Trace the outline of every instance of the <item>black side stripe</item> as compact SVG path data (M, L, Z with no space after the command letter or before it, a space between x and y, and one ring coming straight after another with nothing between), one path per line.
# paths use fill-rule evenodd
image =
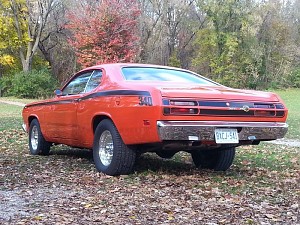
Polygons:
M151 96L149 92L147 91L129 90L113 90L109 91L103 91L90 94L85 96L81 98L76 98L68 100L61 100L46 102L33 104L25 107L41 106L46 105L47 105L68 104L74 102L81 101L85 100L99 97L114 96Z
M130 96L151 96L149 92L148 91L144 91L126 90L114 90L110 91L106 91L93 93L89 95L83 97L78 100L84 100L92 98L108 96L123 96L121 95Z

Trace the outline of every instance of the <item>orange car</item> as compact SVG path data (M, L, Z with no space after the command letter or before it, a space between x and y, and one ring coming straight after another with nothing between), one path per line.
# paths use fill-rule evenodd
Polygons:
M284 137L288 128L286 121L288 111L281 99L275 94L266 92L234 89L226 87L190 71L181 69L154 65L136 64L105 64L87 68L74 75L61 90L55 90L56 96L51 99L27 104L23 110L23 129L29 133L29 146L31 154L35 155L39 154L48 155L52 144L63 144L75 147L93 149L93 158L97 170L109 175L127 174L132 171L137 154L148 152L155 152L161 157L170 158L179 151L186 151L190 153L194 162L197 167L223 171L228 169L232 164L235 154L235 147L242 145L255 145L262 141L273 140Z

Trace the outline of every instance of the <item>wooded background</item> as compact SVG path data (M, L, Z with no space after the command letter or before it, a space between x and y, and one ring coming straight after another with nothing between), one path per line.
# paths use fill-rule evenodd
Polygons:
M7 94L15 82L16 77L23 77L19 83L23 83L33 73L32 81L38 76L42 77L50 82L57 81L61 83L68 79L73 73L83 67L100 63L115 62L137 62L167 65L189 69L199 73L225 85L242 88L262 89L275 88L300 87L300 1L293 0L170 0L14 0L1 0L0 7L0 75L2 92Z

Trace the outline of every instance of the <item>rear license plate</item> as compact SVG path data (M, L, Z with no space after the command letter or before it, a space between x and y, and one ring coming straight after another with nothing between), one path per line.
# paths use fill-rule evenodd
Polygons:
M217 144L224 144L239 143L238 135L237 130L238 129L215 129L215 140Z

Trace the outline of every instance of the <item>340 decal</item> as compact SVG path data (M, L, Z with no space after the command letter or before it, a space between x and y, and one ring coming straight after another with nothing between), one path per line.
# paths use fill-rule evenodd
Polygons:
M153 106L152 105L152 98L148 96L140 96L138 97L139 99L139 105Z

